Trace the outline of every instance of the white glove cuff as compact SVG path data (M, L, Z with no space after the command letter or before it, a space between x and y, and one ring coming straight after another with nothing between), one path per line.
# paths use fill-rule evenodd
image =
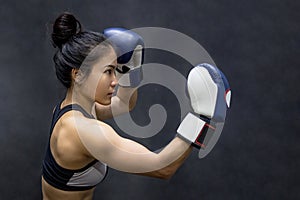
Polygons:
M120 86L124 87L128 87L133 88L138 86L142 80L143 78L142 66L139 67L130 69L127 73L121 75L118 81Z
M208 128L211 128L212 130L216 129L214 127L208 124L205 121L191 113L188 113L181 123L177 130L177 133L182 137L188 141L192 143L198 148L205 148L205 144L203 144L204 139L208 130Z

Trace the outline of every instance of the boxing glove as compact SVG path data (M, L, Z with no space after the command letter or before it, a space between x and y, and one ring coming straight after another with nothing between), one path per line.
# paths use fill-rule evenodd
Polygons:
M220 135L216 137L216 133L220 134L222 130L217 130L224 127L219 125L219 123L223 125L225 121L227 108L229 108L231 95L231 90L227 79L223 73L216 67L206 63L198 65L191 70L188 76L187 83L187 89L193 111L187 114L181 123L177 130L178 135L191 143L196 147L200 149L205 149L209 147L210 151L215 144ZM214 141L210 143L211 138L214 138Z
M143 78L142 66L143 62L144 52L144 43L142 37L133 31L121 28L109 28L104 30L104 34L111 43L112 43L117 55L117 69L116 67L118 81L120 86L125 87L137 87Z
M227 107L230 108L231 98L231 89L228 81L226 77L220 69L219 71L220 73L222 78L225 90L225 98ZM205 64L208 65L210 64Z

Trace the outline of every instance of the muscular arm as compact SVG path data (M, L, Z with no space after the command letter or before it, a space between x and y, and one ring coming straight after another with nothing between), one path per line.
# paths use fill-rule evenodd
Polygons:
M143 173L137 173L137 175L147 176L152 177L164 179L168 179L172 177L180 166L183 164L186 159L190 154L192 151L192 146L190 146L182 155L181 157L180 157L175 161L169 165L161 169L155 171Z
M116 96L112 97L112 101L110 105L102 105L98 103L95 103L95 110L97 118L97 119L102 120L108 119L113 117L130 111L135 107L137 99L138 94L137 93L137 88L126 88L119 86L118 89Z
M78 133L81 140L86 149L90 152L91 156L107 164L114 169L130 173L135 173L140 174L151 175L151 172L160 173L168 171L172 173L166 173L169 175L176 171L176 170L182 163L190 151L190 144L181 139L176 137L160 152L158 154L150 151L142 145L134 141L121 137L108 125L99 121L86 124L85 122L79 125Z

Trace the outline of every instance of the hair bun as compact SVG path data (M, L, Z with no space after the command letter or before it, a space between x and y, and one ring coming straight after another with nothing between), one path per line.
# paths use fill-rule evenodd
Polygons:
M66 12L62 14L55 20L55 22L53 26L52 39L54 47L58 47L61 48L63 44L64 44L74 35L80 32L81 30L81 26L80 22L71 14Z

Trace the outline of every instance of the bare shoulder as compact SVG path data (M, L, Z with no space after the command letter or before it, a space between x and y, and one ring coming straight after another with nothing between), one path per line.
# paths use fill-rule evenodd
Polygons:
M94 146L94 148L100 150L100 149L104 150L109 145L111 145L111 143L115 143L120 137L109 124L103 122L96 119L90 119L83 116L80 112L76 112L72 113L70 112L66 117L65 121L62 123L66 123L66 128L65 126L66 131L72 132L73 138L75 138L77 142L79 142L84 148ZM88 153L91 151L87 151Z
M67 119L68 128L75 129L77 129L74 131L78 133L93 134L99 134L104 133L110 130L112 130L112 127L106 123L97 119L92 119L84 117L81 113L75 113Z
M93 119L82 118L82 116L72 116L72 128L77 130L74 132L76 132L78 139L82 145L87 151L93 157L98 160L105 161L112 151L118 147L123 138L117 134L117 132L108 124L99 120Z
M86 165L86 164L90 162L94 159L85 147L81 140L79 132L86 129L85 127L81 127L83 123L87 125L90 124L95 124L97 120L92 120L84 117L81 113L72 111L67 113L59 120L54 129L52 134L51 141L51 150L57 162L62 166L66 168L72 168L76 169Z

